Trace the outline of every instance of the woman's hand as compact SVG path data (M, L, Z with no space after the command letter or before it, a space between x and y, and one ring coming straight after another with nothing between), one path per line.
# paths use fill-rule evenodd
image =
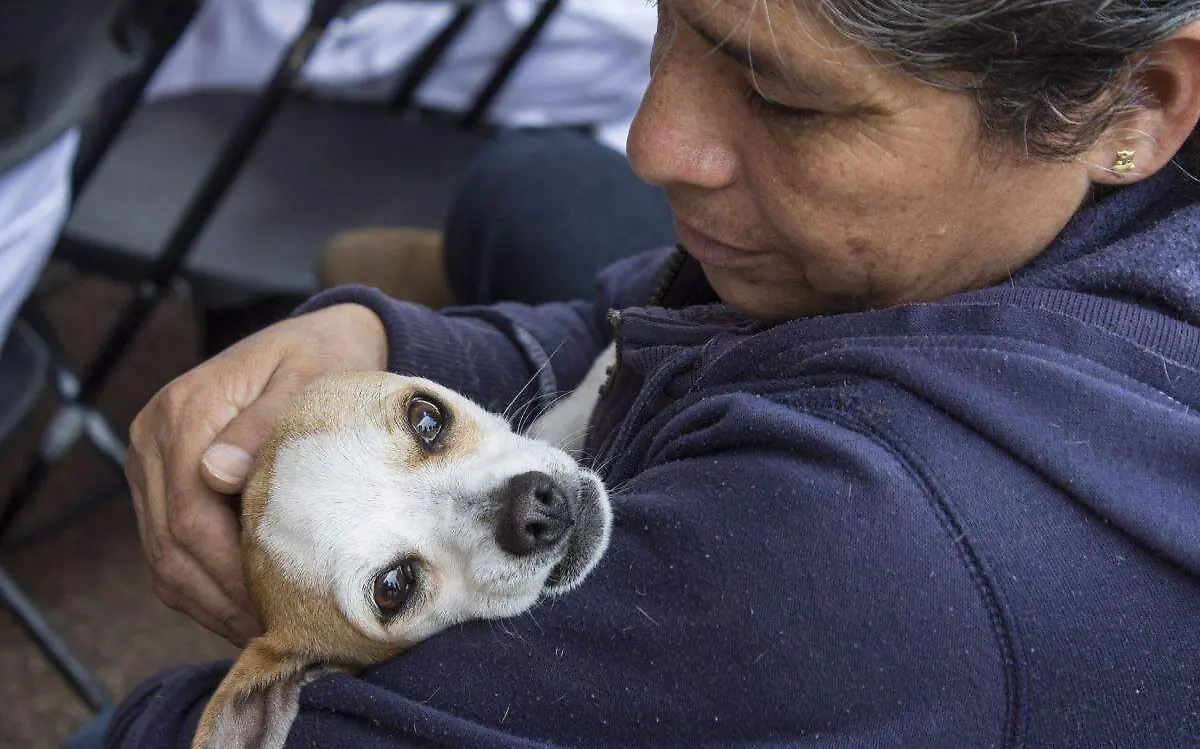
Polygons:
M365 306L338 305L278 323L242 341L169 383L150 400L133 422L126 468L143 545L152 571L158 596L170 607L188 614L202 625L240 646L262 631L245 589L241 567L239 525L235 503L227 496L240 492L252 459L282 411L307 384L323 375L348 371L385 369L387 357L387 338L379 318Z

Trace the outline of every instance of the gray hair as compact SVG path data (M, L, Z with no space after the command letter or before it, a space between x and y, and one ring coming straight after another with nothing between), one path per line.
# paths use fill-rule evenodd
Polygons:
M1188 23L1200 19L1200 0L799 0L813 6L841 33L887 60L915 79L935 85L974 93L986 133L1008 137L1035 158L1065 160L1086 152L1119 116L1145 99L1136 75L1145 63L1145 53Z

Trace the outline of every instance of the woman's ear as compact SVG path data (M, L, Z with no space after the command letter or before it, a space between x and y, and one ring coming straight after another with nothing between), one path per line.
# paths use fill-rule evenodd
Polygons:
M282 749L298 710L298 699L301 688L310 681L339 669L310 660L298 654L274 647L265 636L253 641L242 653L221 683L205 709L192 744L192 749Z
M1143 91L1142 99L1133 110L1117 118L1103 136L1082 158L1090 165L1092 182L1114 185L1126 184L1148 177L1168 165L1188 139L1200 118L1200 22L1194 22L1183 27L1171 37L1152 48L1135 74L1135 82Z

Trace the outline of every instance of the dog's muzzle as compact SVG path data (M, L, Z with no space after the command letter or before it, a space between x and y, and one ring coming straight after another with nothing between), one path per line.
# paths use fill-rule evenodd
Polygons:
M496 537L498 545L505 551L515 556L524 557L556 547L575 523L575 509L563 488L549 475L539 472L528 472L511 478L497 493L500 509L497 518Z

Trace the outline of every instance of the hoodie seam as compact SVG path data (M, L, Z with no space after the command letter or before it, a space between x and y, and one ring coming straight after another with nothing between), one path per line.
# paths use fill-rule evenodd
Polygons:
M984 559L966 526L951 507L932 472L917 458L915 450L898 435L885 432L865 416L857 404L849 403L845 412L825 407L805 407L800 409L870 439L887 451L915 480L923 489L924 499L934 511L942 528L954 542L957 557L970 577L990 621L994 644L1002 659L1005 690L1004 748L1009 749L1024 746L1025 717L1028 711L1028 690L1023 678L1024 669L1020 665L1017 628L996 582L988 572Z

